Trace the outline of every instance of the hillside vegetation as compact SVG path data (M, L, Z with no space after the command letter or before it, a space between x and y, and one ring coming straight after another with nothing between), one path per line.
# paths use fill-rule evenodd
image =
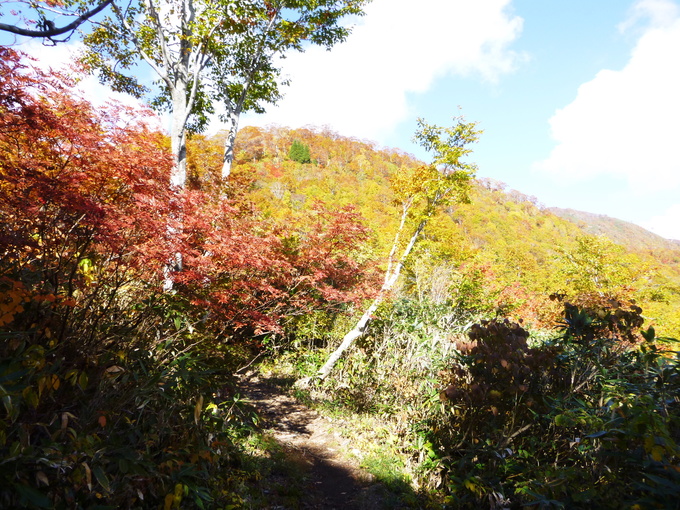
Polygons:
M71 77L35 70L15 51L0 47L0 398L0 508L172 508L261 509L283 500L291 507L304 507L305 480L293 486L275 482L286 465L281 446L263 432L257 412L239 396L238 375L255 370L330 418L352 445L356 461L389 491L384 508L677 508L680 497L680 362L677 351L680 290L679 253L673 249L631 249L604 237L584 234L578 226L549 212L535 200L490 179L469 180L471 167L458 162L469 139L443 141L451 166L450 173L398 151L317 129L245 128L239 133L233 171L226 183L221 178L223 140L195 135L188 140L188 186L169 186L174 164L167 137L153 129L151 114L112 103L100 109L73 95ZM326 378L318 377L318 369L365 310L371 311L356 340ZM414 243L396 288L378 302L385 275L409 241ZM444 131L421 122L421 134L432 147Z
M410 265L403 283L404 295L421 299L427 295L437 301L460 294L448 288L458 279L473 280L477 293L478 305L485 313L497 311L502 315L521 318L538 328L552 327L549 295L556 292L571 294L582 292L610 293L636 300L644 310L647 321L668 336L680 336L680 250L676 244L633 225L611 219L597 231L591 215L573 213L568 217L542 205L538 199L507 188L504 183L482 177L474 183L470 203L450 207L434 220ZM249 127L242 131L237 143L236 174L251 180L248 196L267 216L289 218L304 215L317 200L334 207L353 206L373 233L367 256L384 261L398 221L399 213L390 185L390 177L400 168L420 164L412 156L393 149L381 149L369 142L343 137L326 130L306 129L292 130L276 127L264 129ZM303 163L292 160L288 154L296 141L306 145L313 162ZM585 217L591 219L584 233Z
M549 211L576 224L585 232L592 235L603 235L618 243L632 250L677 250L680 245L680 241L666 239L637 225L604 215L599 215L586 212L552 207Z

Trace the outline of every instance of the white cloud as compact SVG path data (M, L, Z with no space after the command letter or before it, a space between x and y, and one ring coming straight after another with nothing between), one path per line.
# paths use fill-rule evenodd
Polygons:
M55 71L61 71L68 74L70 67L82 48L82 43L77 42L60 44L53 46L44 46L38 40L34 39L17 47L17 49L37 59L33 64L45 70L51 69ZM96 77L90 75L82 78L78 83L73 92L95 105L102 105L112 100L133 107L138 107L142 104L138 100L127 94L113 92L109 87L100 83Z
M662 214L654 217L647 221L641 222L641 226L659 235L668 239L675 239L680 240L680 204L675 204L668 209Z
M640 0L633 5L629 18L619 25L619 29L624 33L634 27L639 22L649 18L653 26L666 26L672 23L680 14L680 6L669 0Z
M511 0L420 0L416 7L410 0L375 0L366 7L366 14L346 42L338 45L330 52L314 47L301 54L293 54L283 61L284 74L292 78L291 86L285 89L286 96L277 107L270 107L267 114L261 116L249 115L244 118L242 125L275 123L297 127L308 124L327 125L344 134L379 140L409 115L407 94L426 92L437 78L453 73L459 75L476 75L484 80L493 82L502 74L512 71L521 57L507 48L520 35L523 19L506 12Z
M642 0L635 5L630 21L622 26L630 30L643 14L650 20L638 41L626 66L620 71L604 70L598 73L593 80L580 86L575 101L555 113L550 120L551 131L557 145L547 159L535 165L537 169L559 175L567 174L572 178L583 178L604 174L627 181L632 190L639 193L680 186L680 162L677 136L680 131L680 18L677 5L666 0Z

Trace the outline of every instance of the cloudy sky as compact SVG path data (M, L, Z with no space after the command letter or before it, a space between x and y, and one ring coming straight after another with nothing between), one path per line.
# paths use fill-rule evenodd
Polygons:
M477 121L484 132L472 158L480 166L478 175L500 180L550 206L569 207L632 221L669 238L680 238L680 2L668 0L475 0L419 0L417 10L408 0L374 0L346 43L329 52L312 49L303 54L290 56L283 64L293 82L280 106L263 115L246 117L243 124L328 125L343 135L368 139L427 158L411 141L417 116L441 125L450 125L452 117L461 113L469 120Z
M245 115L240 125L329 126L342 135L375 141L381 146L400 148L427 161L427 155L410 141L419 116L439 125L450 125L452 116L462 114L470 121L477 121L484 132L471 159L479 165L478 175L506 182L512 188L537 197L544 205L574 208L634 222L668 238L680 238L680 0L418 0L373 0L347 41L330 52L313 48L302 54L291 54L283 63L284 74L292 80L283 102L263 115ZM64 47L49 51L66 52Z

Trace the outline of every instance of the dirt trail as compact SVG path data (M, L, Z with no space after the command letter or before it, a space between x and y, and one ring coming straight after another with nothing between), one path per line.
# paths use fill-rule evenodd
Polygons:
M341 510L367 510L383 508L379 495L379 487L374 487L372 475L360 469L357 463L343 455L343 451L349 448L349 441L333 430L333 424L292 397L283 393L279 387L251 372L244 377L239 386L242 393L257 408L263 422L263 427L283 448L291 462L301 467L306 474L306 486L299 508L306 509ZM271 506L271 510L289 510L283 506Z

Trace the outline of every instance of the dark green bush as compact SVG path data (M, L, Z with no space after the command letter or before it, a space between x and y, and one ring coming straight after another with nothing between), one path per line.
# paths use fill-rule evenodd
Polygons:
M431 464L441 470L449 508L513 507L574 508L677 508L680 494L680 401L680 365L677 353L660 350L653 329L642 331L641 309L633 304L592 296L577 303L565 303L561 336L553 341L533 348L527 345L528 334L518 323L491 321L472 326L469 343L462 343L456 365L449 370L441 397L446 404L446 412L430 422L429 435L437 461Z
M232 465L236 461L239 447L233 442L248 426L248 416L230 396L232 366L219 353L195 348L196 337L176 334L172 340L88 352L88 357L57 357L58 347L25 342L19 333L5 334L0 365L0 389L4 410L0 417L0 506L4 508L36 507L41 508L157 508L181 502L182 508L210 508L232 504L236 496L226 491Z

